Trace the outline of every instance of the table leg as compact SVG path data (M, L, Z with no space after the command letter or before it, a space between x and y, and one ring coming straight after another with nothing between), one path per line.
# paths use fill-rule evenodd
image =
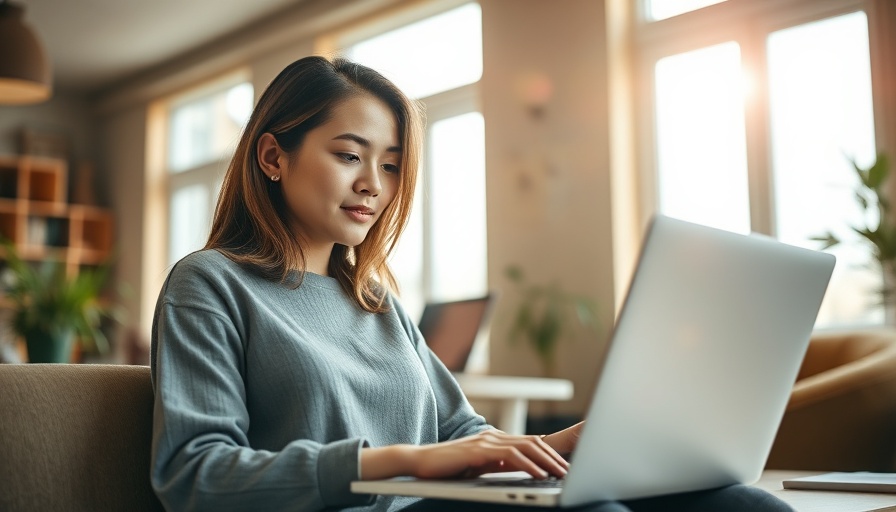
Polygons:
M525 434L525 430L528 404L528 400L521 398L502 399L499 403L500 410L497 428L509 434L518 435Z

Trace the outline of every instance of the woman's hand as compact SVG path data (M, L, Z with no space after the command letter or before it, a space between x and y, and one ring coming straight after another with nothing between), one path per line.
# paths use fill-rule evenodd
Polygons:
M471 478L490 472L524 471L536 478L545 478L552 476L561 478L566 475L569 465L546 441L538 436L522 436L510 435L497 430L489 430L479 434L456 440L421 446L398 445L381 448L369 448L362 450L361 461L362 479L366 480L404 476L414 476L420 478Z
M542 439L557 452L564 455L572 453L575 449L578 443L581 433L581 431L584 426L584 420L570 427L552 434L546 436Z

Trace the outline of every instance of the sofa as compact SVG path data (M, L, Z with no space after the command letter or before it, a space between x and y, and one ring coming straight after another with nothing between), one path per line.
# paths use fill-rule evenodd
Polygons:
M0 364L0 507L3 512L66 510L71 511L159 511L164 510L149 484L153 396L149 368L145 366L50 364Z

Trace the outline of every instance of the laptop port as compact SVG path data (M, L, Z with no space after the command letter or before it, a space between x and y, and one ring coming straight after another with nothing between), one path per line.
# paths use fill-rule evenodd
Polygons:
M527 495L524 495L526 501L534 501L536 500L536 496L535 495L531 495L525 494Z

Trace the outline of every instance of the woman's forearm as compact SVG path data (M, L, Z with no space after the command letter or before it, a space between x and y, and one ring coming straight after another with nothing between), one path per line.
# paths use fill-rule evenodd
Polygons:
M360 463L362 480L373 480L389 478L399 476L412 475L414 471L415 450L419 447L411 445L393 445L384 447L372 448L362 448L361 453L361 459Z

